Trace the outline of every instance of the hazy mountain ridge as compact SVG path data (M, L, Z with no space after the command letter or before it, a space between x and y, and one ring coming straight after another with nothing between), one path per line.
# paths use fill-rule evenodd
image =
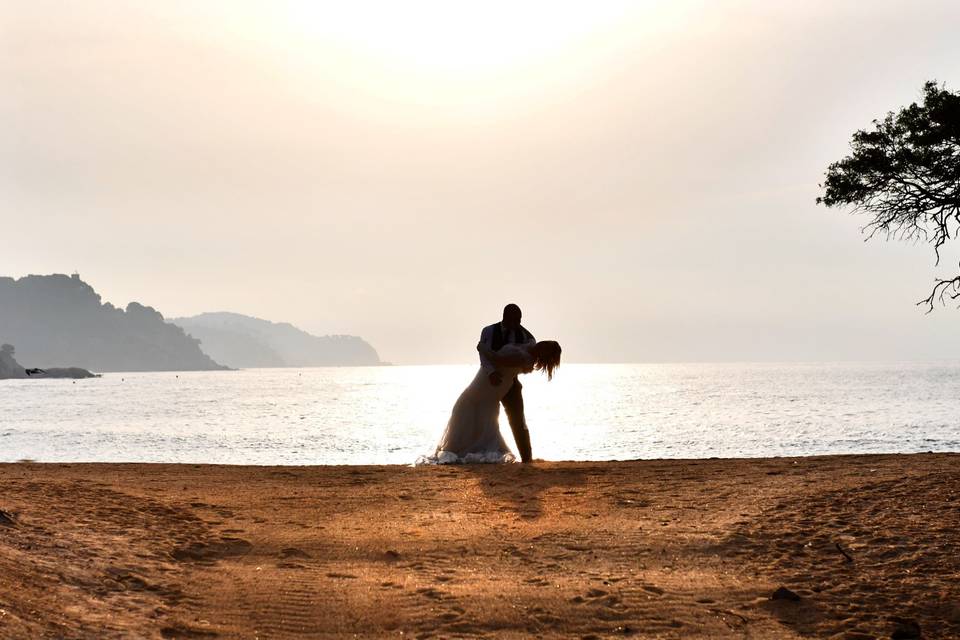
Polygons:
M17 279L0 276L0 342L15 344L19 359L35 367L47 368L62 362L97 371L206 370L226 369L200 350L198 340L190 337L180 328L165 322L162 314L151 307L131 301L124 311L102 301L96 291L76 275L30 275Z
M376 350L360 337L347 335L314 336L286 322L280 323L230 312L209 312L190 317L169 320L200 340L201 348L218 361L233 367L355 366L362 366L382 364Z

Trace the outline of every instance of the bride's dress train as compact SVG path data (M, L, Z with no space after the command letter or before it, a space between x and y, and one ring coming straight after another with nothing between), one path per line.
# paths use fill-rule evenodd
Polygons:
M504 377L500 385L495 386L490 383L487 370L480 368L472 381L456 401L446 428L433 455L419 457L415 464L496 463L514 462L516 458L504 440L499 427L500 401L510 389L516 376L533 366L534 359L525 345L507 345L501 351L515 349L528 357L529 367L499 368Z

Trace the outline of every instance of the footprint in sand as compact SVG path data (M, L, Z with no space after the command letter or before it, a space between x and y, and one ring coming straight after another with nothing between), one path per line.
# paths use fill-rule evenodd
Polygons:
M525 583L535 586L542 587L550 586L550 582L545 579L541 577L535 577L537 578L532 578L525 580Z
M621 598L616 595L610 594L606 591L600 589L592 588L586 592L584 596L574 596L570 601L576 604L581 604L586 603L592 606L601 606L610 608L615 607L620 604Z
M168 639L184 639L211 638L218 635L216 632L180 624L163 627L160 631L161 637Z
M193 542L188 545L174 550L171 555L176 561L188 561L211 562L220 559L244 555L252 549L252 544L244 539L229 537L224 537L217 541L209 542Z
M446 594L442 591L435 589L431 587L426 587L424 588L420 588L416 590L417 593L426 597L439 600L443 598Z

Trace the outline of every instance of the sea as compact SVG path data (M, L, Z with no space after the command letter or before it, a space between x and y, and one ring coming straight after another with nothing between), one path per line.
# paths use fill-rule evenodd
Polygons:
M0 380L0 461L87 462L165 462L267 465L413 464L418 456L433 452L457 396L473 378L475 365L333 368L285 368L206 372L105 373L101 378L78 380ZM549 383L540 373L523 377L526 411L535 458L550 460L603 460L801 456L828 454L960 451L960 362L933 363L681 364L563 364ZM508 443L516 450L504 415L500 426Z

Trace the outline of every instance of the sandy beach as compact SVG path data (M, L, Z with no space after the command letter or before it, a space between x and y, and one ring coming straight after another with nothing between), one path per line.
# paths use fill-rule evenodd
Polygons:
M960 638L960 453L738 460L650 461L447 467L262 467L120 464L0 464L0 638L580 637L847 638Z

